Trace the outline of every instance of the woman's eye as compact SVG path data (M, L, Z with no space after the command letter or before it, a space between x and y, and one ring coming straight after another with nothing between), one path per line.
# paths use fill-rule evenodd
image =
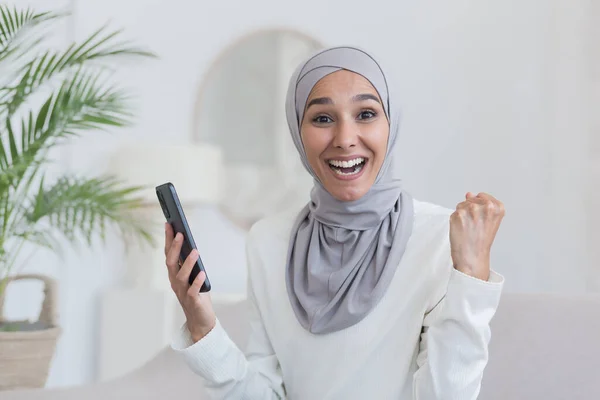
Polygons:
M359 120L362 120L374 118L376 115L376 113L372 111L368 110L364 110L366 111L362 111L359 115Z
M321 115L319 116L318 116L313 119L313 122L320 124L324 124L332 122L332 119L327 116Z

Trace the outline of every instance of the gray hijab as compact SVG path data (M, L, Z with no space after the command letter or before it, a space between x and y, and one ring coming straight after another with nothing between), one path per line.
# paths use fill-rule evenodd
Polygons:
M319 52L300 65L291 78L286 101L286 113L291 135L304 166L315 180L310 200L297 217L291 233L286 270L286 284L291 305L300 324L311 333L322 334L341 330L360 322L378 303L385 293L400 262L412 231L413 215L412 197L402 189L401 181L393 170L393 157L399 130L399 110L393 101L385 74L375 59L362 50L350 47L336 47ZM318 81L329 74L342 69L348 70L366 77L378 92L390 126L388 144L385 159L374 184L366 194L358 200L346 202L337 200L327 192L308 163L300 134L300 127L309 93Z

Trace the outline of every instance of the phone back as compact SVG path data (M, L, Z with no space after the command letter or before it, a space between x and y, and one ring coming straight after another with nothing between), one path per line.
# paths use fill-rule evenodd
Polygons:
M173 184L168 182L156 187L157 196L167 222L172 226L175 233L183 233L184 239L180 254L180 262L183 263L193 249L197 249L193 236L182 207ZM200 271L205 271L201 258L199 257L190 274L189 281L190 286ZM207 275L205 281L200 291L205 292L210 291L211 286Z

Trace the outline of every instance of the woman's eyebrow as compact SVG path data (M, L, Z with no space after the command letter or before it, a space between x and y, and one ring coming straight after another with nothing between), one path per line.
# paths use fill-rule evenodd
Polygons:
M372 94L367 93L363 94L360 94L353 96L352 101L357 102L371 100L381 103L380 102L379 98ZM313 105L333 104L332 98L327 97L322 97L318 98L313 98L308 104L306 108L307 109Z
M379 103L380 103L380 101L378 97L372 94L371 94L365 93L367 94L359 94L353 97L352 100L353 102L357 102L369 100L373 100Z
M311 100L308 104L306 108L307 110L310 106L314 105L333 104L333 102L331 98L325 97L321 97L319 98L315 98Z

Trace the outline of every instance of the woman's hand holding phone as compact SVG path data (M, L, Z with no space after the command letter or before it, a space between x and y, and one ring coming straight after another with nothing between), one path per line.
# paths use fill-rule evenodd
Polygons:
M175 235L172 227L169 223L165 223L165 247L166 265L168 269L168 273L171 286L179 301L186 317L186 323L195 344L213 329L216 323L216 316L214 312L212 302L209 293L199 293L207 274L200 272L190 286L188 280L193 266L198 257L197 250L193 250L181 266L179 266L179 258L183 241L183 236L180 232Z

